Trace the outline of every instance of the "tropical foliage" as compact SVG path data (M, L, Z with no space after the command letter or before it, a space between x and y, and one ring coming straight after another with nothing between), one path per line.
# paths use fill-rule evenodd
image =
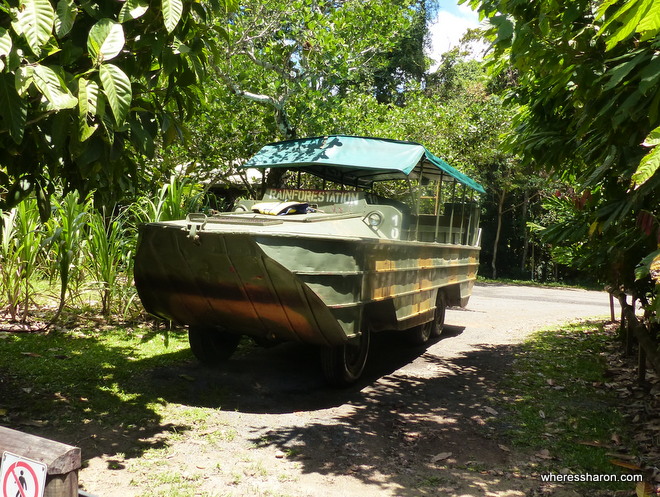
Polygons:
M40 222L36 199L31 197L9 210L0 212L2 223L0 254L0 313L7 313L9 320L26 323L35 304L57 302L55 314L48 319L55 321L66 306L89 309L107 316L111 314L128 317L139 311L133 284L133 260L137 243L138 225L147 222L185 217L186 213L201 209L201 186L173 177L158 192L140 197L129 207L106 211L95 209L92 194L81 202L77 192L70 192L59 200L54 199L51 213L47 222ZM43 292L44 285L57 290Z
M181 136L180 120L188 116L205 99L199 83L207 76L209 56L220 48L217 40L227 33L212 20L219 15L225 18L236 6L232 0L217 0L201 3L190 0L163 0L156 2L137 0L118 2L107 0L76 2L72 0L10 0L0 5L4 18L0 27L0 200L0 208L10 209L31 193L35 192L42 219L50 213L49 198L59 183L67 190L78 190L83 198L96 189L96 200L111 205L126 193L135 192L145 174L138 166L142 158L154 155L156 139L161 134L164 146Z
M634 267L660 243L657 221L660 185L658 140L660 119L660 59L657 52L660 45L660 5L652 0L604 1L579 0L567 6L550 1L523 3L511 0L470 0L469 4L478 9L491 25L489 35L493 43L492 69L501 72L516 72L517 84L509 94L510 101L522 106L512 138L512 148L528 163L544 169L576 187L577 191L559 194L555 199L548 198L548 206L560 215L556 223L545 232L546 240L570 247L564 253L574 263L597 274L614 288L621 288L646 301L652 280L635 281Z
M347 92L351 87L365 85L380 95L391 95L391 88L410 79L421 78L428 67L428 60L423 54L427 10L426 1L404 0L389 2L347 0L339 3L304 0L285 2L278 0L260 0L234 13L226 27L229 41L223 60L217 60L217 75L230 92L249 100L270 106L280 139L295 138L306 122L313 121L332 111L334 99L328 97ZM412 37L417 43L408 43Z
M283 138L340 133L419 141L484 184L482 274L560 278L553 261L583 267L625 286L634 286L633 266L653 250L657 232L656 163L657 136L655 54L649 22L626 25L621 19L636 19L652 6L647 2L593 4L585 0L561 11L548 1L526 6L511 0L473 1L491 21L493 45L492 76L465 49L478 32L467 33L465 44L447 52L433 72L426 51L429 21L438 5L432 0L368 1L258 0L240 8L229 0L201 4L182 0L76 3L72 0L28 0L2 7L12 16L0 29L0 203L3 212L3 256L14 261L3 274L3 293L16 320L30 303L30 281L46 278L57 283L60 310L78 299L94 281L102 313L116 311L131 301L130 274L138 220L182 218L190 207L174 200L186 197L199 206L203 193L196 183L174 181L157 189L173 172L212 184L235 174L238 166L264 143ZM31 223L37 264L30 264L31 251L21 252L18 220ZM240 194L244 185L228 184L227 199ZM280 170L269 182L292 181ZM87 262L84 254L105 253ZM21 198L30 214L21 215ZM504 147L503 132L509 136L509 147Z

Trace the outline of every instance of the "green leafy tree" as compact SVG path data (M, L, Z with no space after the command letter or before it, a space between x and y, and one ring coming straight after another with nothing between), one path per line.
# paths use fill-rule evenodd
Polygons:
M162 142L167 145L181 135L180 121L197 109L204 96L199 84L208 72L208 58L219 46L214 41L223 30L214 26L213 18L236 8L233 0L216 0L201 3L190 0L128 0L124 2L59 0L6 0L0 7L3 12L0 18L0 208L6 209L18 203L32 192L36 192L43 218L50 212L48 199L58 181L63 182L65 189L81 191L83 198L91 190L97 190L97 198L110 204L139 184L141 173L138 166L142 158L154 155L156 137L162 135Z
M418 0L400 0L393 2L380 2L373 0L344 0L336 3L314 0L259 0L235 12L226 27L229 47L223 59L216 60L218 77L234 95L269 108L274 129L272 138L290 139L316 132L327 117L335 112L336 96L347 93L354 85L373 87L373 74L384 69L388 62L385 56L398 46L417 18ZM276 183L282 178L283 170L277 170L269 176L269 182Z
M345 125L344 113L353 102L361 102L355 112L379 112L377 98L397 99L392 90L404 92L425 76L429 64L424 52L427 36L425 25L436 2L429 0L406 0L385 3L351 0L339 2L260 0L235 12L224 27L228 35L228 50L216 53L217 79L204 87L209 105L200 111L185 132L187 141L157 158L164 169L173 164L182 165L197 178L204 177L219 181L236 173L236 166L251 156L265 143L276 140L336 132L340 128L350 135L357 131ZM276 170L268 179L273 183L279 182L284 171Z
M438 6L436 1L428 0L419 0L413 10L411 22L406 31L395 41L393 46L379 57L378 63L373 69L373 74L365 74L365 80L373 85L373 90L379 103L403 105L408 91L417 89L419 83L426 80L430 66L430 60L427 54L430 48L430 41L429 24L438 12Z
M534 163L561 178L576 181L581 187L576 199L588 191L593 199L574 208L572 217L564 208L561 222L546 233L553 241L573 244L580 261L614 287L622 287L638 296L633 270L643 253L648 253L659 242L657 229L660 154L658 150L660 115L660 37L660 4L652 0L606 1L579 0L566 5L552 1L520 2L513 0L469 0L490 22L489 36L493 43L492 68L497 71L515 72L518 82L509 95L510 101L522 106L517 118L513 146L527 163ZM640 216L656 221L638 227Z

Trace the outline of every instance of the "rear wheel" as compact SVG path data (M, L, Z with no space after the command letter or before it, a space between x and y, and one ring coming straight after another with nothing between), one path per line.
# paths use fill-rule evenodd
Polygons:
M446 297L443 291L439 289L438 294L436 301L436 308L430 331L430 337L438 337L442 334L444 327L445 318L446 310Z
M370 331L367 329L354 339L345 344L340 346L323 348L321 352L321 362L324 375L327 381L334 386L347 386L356 382L363 373L367 360L370 344Z
M426 323L414 327L406 331L406 336L409 342L413 345L423 345L431 338L439 337L443 331L445 318L446 306L446 298L443 292L439 290L436 302L436 307L433 319Z
M197 326L191 326L188 331L189 342L191 350L197 359L201 362L208 365L214 365L227 360L234 353L238 346L241 339L241 335L229 333L217 327Z
M429 321L405 331L408 342L412 345L422 345L426 343L431 336L432 329L434 321Z

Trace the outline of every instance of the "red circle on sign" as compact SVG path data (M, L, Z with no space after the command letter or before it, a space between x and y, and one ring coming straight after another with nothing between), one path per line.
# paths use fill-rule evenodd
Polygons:
M15 497L14 495L10 496L7 492L7 486L10 474L14 476L14 480L19 487L20 495L25 495L25 497L30 497L25 494L25 490L21 487L15 474L14 470L18 467L24 468L28 470L33 479L34 483L34 497L38 497L38 482L36 474L30 465L22 461L18 461L9 466L7 471L3 483L3 497Z

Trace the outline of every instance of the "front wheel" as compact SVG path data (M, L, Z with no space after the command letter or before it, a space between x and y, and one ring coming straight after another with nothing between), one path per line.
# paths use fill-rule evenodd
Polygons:
M321 362L324 375L327 381L334 386L348 386L356 382L362 374L364 370L369 352L370 342L370 333L368 329L346 344L339 346L323 348L321 352Z
M188 331L189 342L191 350L197 359L202 363L208 365L214 365L226 361L234 353L238 346L241 339L241 335L229 333L217 327L195 326L191 326Z

